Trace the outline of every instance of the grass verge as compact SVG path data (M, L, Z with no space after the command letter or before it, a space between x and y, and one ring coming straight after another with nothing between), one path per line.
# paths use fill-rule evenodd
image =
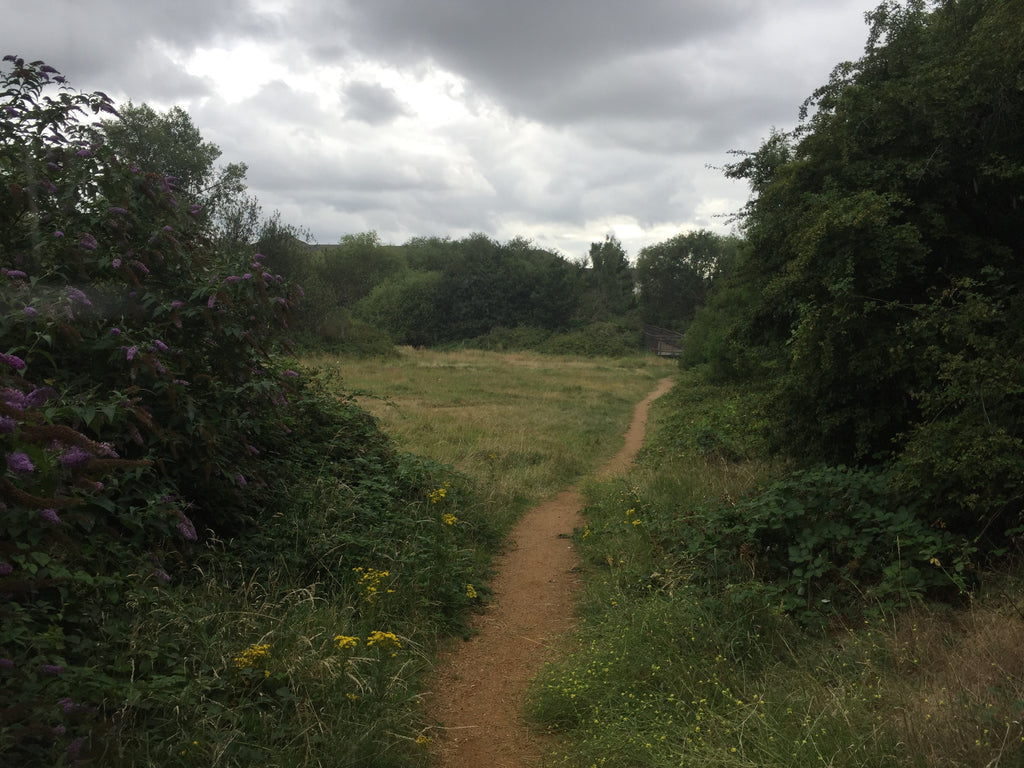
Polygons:
M587 584L579 606L578 629L531 687L527 712L533 721L561 738L547 765L628 767L707 766L1018 766L1024 753L1024 659L1018 651L1024 638L1024 591L1017 577L989 575L961 607L915 600L900 608L867 600L857 618L834 616L830 622L813 627L798 623L756 573L756 563L741 551L707 551L695 560L688 546L694 511L733 502L784 471L765 460L753 423L759 420L757 393L704 386L685 373L679 386L653 407L651 439L636 470L627 478L587 486L587 526L577 533ZM733 561L718 569L716 559Z

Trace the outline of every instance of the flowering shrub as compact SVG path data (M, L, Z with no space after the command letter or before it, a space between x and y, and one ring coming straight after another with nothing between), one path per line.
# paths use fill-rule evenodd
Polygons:
M104 716L102 702L116 698L117 679L97 671L115 654L125 630L121 607L134 589L170 583L189 546L214 530L222 536L238 529L267 501L262 456L277 447L287 429L285 412L301 386L275 363L275 335L293 301L291 289L262 266L262 258L213 251L201 210L177 193L174 179L138 170L131 158L112 154L84 115L117 113L106 95L74 93L54 68L8 55L0 89L0 448L4 457L0 479L0 652L4 684L17 706L0 709L0 720L13 753L27 763L51 764L56 753L72 764L90 757L89 721ZM73 688L79 706L59 707Z
M10 55L0 76L0 502L0 678L7 697L0 705L0 762L22 765L136 764L133 751L180 760L212 760L213 740L240 729L250 738L222 744L223 765L318 762L312 756L279 761L271 755L302 742L259 730L258 708L335 695L331 676L311 673L304 683L270 674L267 645L223 647L217 627L187 624L194 594L229 595L272 572L283 590L297 592L319 582L354 589L366 621L380 619L401 632L420 619L454 624L470 602L461 585L478 576L468 538L481 534L468 525L436 526L427 498L449 471L396 452L368 415L286 363L281 335L299 291L270 271L260 253L225 251L203 210L166 175L146 172L105 144L103 131L82 117L117 114L106 95L72 92L56 69ZM350 690L338 695L346 706L367 708L357 723L364 739L382 710ZM397 635L377 631L364 644L389 650L373 663L382 670L401 646ZM274 640L275 668L287 669L288 644ZM212 606L202 605L202 621L233 625ZM379 599L401 580L403 605ZM243 683L245 698L223 673L226 664ZM338 635L336 648L352 650L354 637ZM199 722L214 700L222 713ZM352 569L359 562L386 564L385 568Z

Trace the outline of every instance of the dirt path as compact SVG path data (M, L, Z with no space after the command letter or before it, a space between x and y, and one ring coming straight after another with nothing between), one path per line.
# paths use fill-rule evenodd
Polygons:
M544 751L543 735L532 734L520 717L523 693L542 665L551 640L572 627L573 597L579 583L572 571L578 561L569 536L583 521L580 513L582 500L575 486L527 513L512 532L507 550L496 562L497 576L493 583L495 601L473 626L477 634L468 642L459 644L441 658L427 702L428 712L442 726L434 735L434 765L438 768L526 768L537 763ZM671 388L671 379L664 379L636 408L621 451L598 472L599 477L623 474L643 444L649 405Z

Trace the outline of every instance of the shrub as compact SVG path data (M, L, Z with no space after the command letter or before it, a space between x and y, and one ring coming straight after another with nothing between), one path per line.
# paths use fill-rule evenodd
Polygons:
M970 576L975 549L969 541L948 531L942 519L928 519L924 511L892 490L889 476L879 471L823 466L793 473L739 502L726 501L687 512L663 522L662 540L668 548L691 555L701 577L718 585L759 579L769 585L765 598L806 622L815 623L830 615L860 610L864 605L891 609L927 595L962 590ZM684 540L672 540L682 526L687 532Z
M226 766L281 761L304 765L329 744L312 736L308 714L330 698L332 719L366 726L369 709L347 716L352 700L326 695L345 669L326 656L297 678L257 678L255 650L266 644L250 625L251 640L228 635L246 623L238 596L262 591L268 611L290 606L290 595L326 584L340 604L358 592L357 566L390 570L410 602L361 611L363 621L391 621L391 627L357 625L362 637L405 630L405 636L456 627L473 602L464 586L479 579L470 543L487 532L458 510L457 481L449 476L451 515L463 524L444 523L428 495L450 473L396 452L373 420L348 399L326 394L307 373L290 368L282 335L298 292L254 254L221 250L204 211L182 194L173 178L141 169L103 143L103 134L80 120L87 112L116 114L107 96L73 92L53 67L11 56L0 94L0 337L0 596L0 677L7 695L0 707L0 761L18 765L187 763L220 754ZM309 637L274 640L286 648L312 642L322 652L329 622L361 618L339 607L336 617L318 609L307 622ZM368 687L374 674L402 678L387 690L399 691L412 673L377 656L364 664ZM384 752L409 733L372 746ZM415 618L433 613L439 618L417 625Z

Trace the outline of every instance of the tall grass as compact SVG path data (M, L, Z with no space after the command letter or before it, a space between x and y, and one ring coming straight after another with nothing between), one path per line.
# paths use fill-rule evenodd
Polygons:
M126 650L118 656L131 683L122 699L107 702L106 731L85 743L73 742L65 762L86 759L103 766L259 766L342 768L427 765L428 722L419 704L423 676L440 639L466 631L466 618L487 596L488 561L523 505L560 490L618 449L633 407L672 366L659 360L578 359L476 352L442 353L406 350L398 360L358 361L321 357L322 380L347 405L349 387L368 393L360 400L378 414L393 443L382 439L366 416L345 407L346 418L337 423L336 443L362 446L341 464L325 444L310 447L283 512L265 518L243 537L228 542L214 538L169 580L143 574L127 599L129 637L115 638ZM69 729L95 713L69 698L55 716ZM0 733L0 762L7 746Z
M653 436L640 465L626 478L587 485L587 524L577 537L585 563L585 591L580 602L577 631L567 639L561 657L547 666L530 691L528 711L533 721L560 737L559 748L548 758L547 765L588 767L749 766L1018 766L1024 764L1024 609L1024 589L1017 577L989 577L962 608L919 602L897 613L885 605L865 605L862 615L812 630L795 622L753 577L719 581L695 568L685 548L673 544L687 538L691 510L739 498L781 470L762 458L755 429L745 428L738 400L756 421L758 408L756 394L704 388L687 378L652 410ZM731 574L742 573L744 554L721 551L705 558L739 558L741 569L722 569Z
M593 358L547 355L528 352L443 351L401 348L398 358L371 361L333 357L307 357L304 362L322 371L334 387L360 393L359 403L379 419L384 430L404 449L449 465L473 479L481 500L500 529L506 529L526 507L555 494L618 452L635 404L652 389L656 381L675 372L675 364L649 355L618 358Z

